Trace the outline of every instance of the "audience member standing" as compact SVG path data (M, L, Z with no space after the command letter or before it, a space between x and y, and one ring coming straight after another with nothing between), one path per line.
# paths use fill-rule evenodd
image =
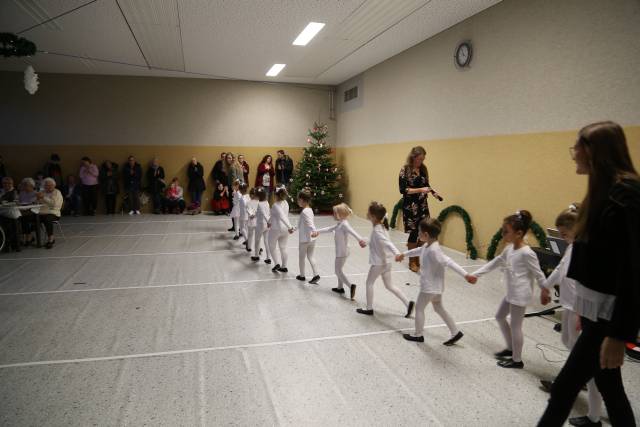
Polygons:
M156 156L152 161L147 173L147 183L149 187L149 190L152 196L153 208L153 214L160 214L162 210L162 199L164 191L166 185L164 180L165 176L164 169L159 164L159 160Z
M105 198L106 212L107 215L111 215L115 214L116 197L119 192L118 173L118 165L107 160L101 165L100 180L103 194Z
M250 168L248 164L245 160L244 155L238 155L238 161L243 171L243 177L244 181L248 186L249 180L249 176Z
M142 174L142 169L139 163L138 164L133 156L129 156L128 161L123 168L123 175L124 187L128 200L129 210L129 215L140 215L140 194Z
M216 186L221 183L225 186L227 186L227 179L226 175L224 171L224 165L227 153L223 152L220 157L220 159L216 161L213 168L211 173L214 184L214 189L218 187Z
M75 175L69 175L67 178L66 183L60 188L64 198L64 208L63 212L65 215L70 214L74 216L78 216L79 215L81 200L82 202L81 193L81 189L78 183Z
M288 186L293 172L293 168L294 168L292 159L287 155L285 154L284 150L278 150L277 155L278 157L276 161L276 176L277 184L281 186Z
M188 188L191 198L191 202L194 207L200 208L201 202L202 193L206 188L204 177L204 170L202 164L197 161L196 157L192 157L191 161L188 168L188 180L189 178Z
M49 161L45 164L44 169L44 176L53 178L56 183L56 187L60 189L64 185L61 167L60 164L60 159L59 155L54 153L50 157Z
M260 187L264 189L266 196L266 200L270 202L270 197L275 187L274 176L275 178L275 171L272 162L272 155L265 155L262 160L257 169L257 171L255 183L255 187Z
M97 195L99 171L97 166L92 162L90 158L86 156L82 158L82 165L79 171L79 175L82 185L82 199L84 207L84 214L92 216L95 215L97 204Z

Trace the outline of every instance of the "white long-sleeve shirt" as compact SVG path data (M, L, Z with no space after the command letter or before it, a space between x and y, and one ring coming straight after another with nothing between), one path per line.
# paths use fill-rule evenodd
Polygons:
M299 243L306 243L316 240L310 236L312 232L316 231L314 220L314 215L312 209L307 207L302 210L300 215L298 224L299 236Z
M385 265L389 263L390 252L394 255L400 254L400 252L391 241L387 231L382 224L378 224L373 227L369 242L370 255L369 253L369 263L372 265Z
M252 227L255 228L257 224L257 216L256 218L258 206L259 203L257 199L250 199L247 203L247 214L249 218L248 221L248 227Z
M233 207L230 216L234 218L239 218L240 216L240 201L242 197L242 195L238 190L234 190L233 195Z
M566 309L573 311L575 311L576 293L576 280L567 277L572 251L572 244L568 245L560 262L551 274L545 281L543 285L546 288L550 288L557 284L560 286L560 304Z
M249 195L245 193L240 199L239 204L240 214L240 218L244 221L248 221L249 217L247 209L248 204L250 200L251 200Z
M285 200L275 202L271 208L270 228L275 231L287 231L294 227L290 223L288 216L289 212L289 206L287 200Z
M267 225L270 219L270 209L269 204L266 200L264 201L258 202L256 213L256 229L263 231L267 229Z
M334 232L335 250L336 258L346 257L349 256L348 240L348 236L352 235L356 240L361 241L363 239L352 227L346 219L339 221L334 225L316 230L319 233L325 233Z
M533 296L533 285L536 280L541 288L546 279L540 268L536 253L528 246L524 246L516 250L512 244L505 247L501 254L472 274L478 277L487 273L500 266L503 270L507 289L506 301L514 305L523 307L528 305L531 301Z
M404 257L420 257L420 291L425 293L436 294L442 294L444 290L445 267L449 268L464 278L468 274L465 270L443 252L438 241L426 245L404 252Z

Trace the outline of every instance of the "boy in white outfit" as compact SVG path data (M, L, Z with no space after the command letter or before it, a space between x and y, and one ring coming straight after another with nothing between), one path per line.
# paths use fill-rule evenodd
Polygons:
M317 269L314 257L315 243L315 238L311 236L316 230L314 222L314 216L313 211L310 207L311 199L311 194L307 191L303 190L298 193L297 198L297 203L302 209L299 219L298 227L299 233L299 266L300 272L296 279L302 281L306 281L305 272L305 258L308 259L314 275L308 283L317 284L320 279Z

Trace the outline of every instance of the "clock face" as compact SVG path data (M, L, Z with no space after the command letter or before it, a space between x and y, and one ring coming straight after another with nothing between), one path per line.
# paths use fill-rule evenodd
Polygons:
M469 66L472 56L472 48L470 42L462 42L457 46L455 54L455 62L458 67L463 68Z

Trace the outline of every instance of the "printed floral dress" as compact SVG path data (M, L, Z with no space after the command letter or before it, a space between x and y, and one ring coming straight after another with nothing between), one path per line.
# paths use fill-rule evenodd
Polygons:
M420 221L430 216L426 193L407 194L407 189L427 187L429 186L428 178L424 172L416 173L413 169L408 176L404 167L400 170L399 179L399 188L400 192L403 196L402 207L403 220L405 233L410 233L416 230Z

